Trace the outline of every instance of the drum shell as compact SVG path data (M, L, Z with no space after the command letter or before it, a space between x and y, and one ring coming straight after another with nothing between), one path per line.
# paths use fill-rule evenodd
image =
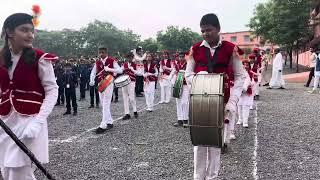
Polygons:
M128 77L125 81L120 82L116 82L116 80L114 81L115 87L120 88L121 88L130 84L131 82L131 80L129 76L125 76ZM120 75L118 78L121 77Z
M98 92L102 93L103 92L104 92L105 89L112 83L114 79L112 75L107 75L103 80L98 83L98 88L97 86Z
M224 130L224 96L223 92L224 86L224 74L208 74L202 75L196 75L193 80L192 85L190 97L189 113L190 125L190 132L192 144L196 146L205 146L222 147L224 142L223 138Z
M180 98L182 94L183 88L183 84L184 74L186 73L182 72L179 72L176 79L175 83L172 90L173 90L172 95L175 98Z

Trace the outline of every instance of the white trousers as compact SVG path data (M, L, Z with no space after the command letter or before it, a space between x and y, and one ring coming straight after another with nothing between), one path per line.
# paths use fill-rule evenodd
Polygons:
M254 82L253 89L254 96L255 95L259 95L260 90L259 83L260 82Z
M155 82L147 82L149 83L144 83L144 90L145 96L147 107L148 109L146 110L153 110L154 103L155 87Z
M176 102L177 116L178 120L188 120L189 118L189 96L190 92L189 91L189 87L187 85L183 85L182 94L180 98L176 98Z
M100 101L101 99L102 113L102 119L101 123L99 127L105 129L107 128L107 124L113 124L113 119L111 114L110 107L113 91L114 85L112 82L106 89L104 92L100 93L99 92Z
M225 122L224 127L224 143L228 144L230 143L230 139L231 131L233 131L234 130L235 122L237 118L236 115L237 117L237 113L230 113L229 122L227 125Z
M314 81L314 85L313 90L315 91L317 88L319 84L320 76L319 76L315 74Z
M32 167L30 164L29 166L17 167L12 167L14 168L8 167L1 167L1 173L4 180L36 180L36 179L34 175L35 167Z
M238 122L240 122L244 124L244 125L248 125L248 121L250 110L250 106L244 105L239 105L238 108L238 112L239 118Z
M172 88L171 90L172 84L171 86L171 81L167 79L166 75L165 78L160 80L161 94L161 100L159 101L168 103L170 102L171 94Z
M124 108L125 114L130 114L129 105L129 101L132 107L133 111L133 112L137 112L136 102L135 95L135 82L131 82L130 84L124 87L122 87L122 93L124 105Z
M210 147L194 146L194 180L212 180L218 177L218 175L220 167L220 158L221 150L220 148Z

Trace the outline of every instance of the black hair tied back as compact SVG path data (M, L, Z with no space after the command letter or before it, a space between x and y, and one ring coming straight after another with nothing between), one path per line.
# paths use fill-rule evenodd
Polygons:
M34 49L30 48L26 48L23 50L23 54L22 55L24 60L26 64L31 65L35 63L36 59L36 53Z

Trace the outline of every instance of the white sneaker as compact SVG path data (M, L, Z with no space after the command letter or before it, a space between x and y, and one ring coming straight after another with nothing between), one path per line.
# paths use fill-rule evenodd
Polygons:
M234 131L230 131L230 138L231 140L235 140L236 139Z
M164 102L165 101L160 101L159 104L163 104Z
M309 91L308 92L308 93L313 94L317 93L316 92L315 90L311 90ZM320 91L319 92L320 94Z
M245 128L248 128L248 124L243 124L244 129Z
M235 124L240 125L242 124L242 121L239 121Z

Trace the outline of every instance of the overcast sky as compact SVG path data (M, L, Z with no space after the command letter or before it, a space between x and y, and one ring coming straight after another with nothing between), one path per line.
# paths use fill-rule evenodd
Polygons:
M221 21L222 32L230 32L248 30L246 26L252 16L255 5L262 2L266 2L268 0L111 0L22 0L11 0L6 1L2 0L0 8L0 21L1 27L6 17L13 13L20 12L24 12L31 13L31 8L33 4L38 4L42 9L42 14L40 18L40 22L39 29L54 30L60 30L64 28L80 29L95 19L109 22L121 29L130 29L142 36L143 39L150 37L155 37L157 32L164 29L170 25L177 25L181 27L190 27L193 31L200 32L199 23L202 16L207 13L216 13Z

